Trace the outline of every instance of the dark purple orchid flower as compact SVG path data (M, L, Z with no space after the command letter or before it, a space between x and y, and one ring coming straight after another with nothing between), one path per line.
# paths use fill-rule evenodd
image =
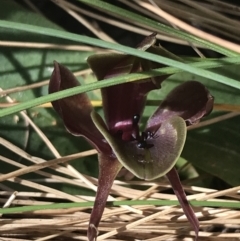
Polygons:
M175 192L186 215L194 229L197 237L199 226L198 221L187 199L174 166L184 146L186 135L186 126L199 122L202 117L211 112L213 104L213 99L206 88L200 83L195 81L188 81L175 88L161 103L154 114L149 119L145 130L140 133L139 122L144 109L147 93L152 90L160 87L161 82L169 76L162 76L125 84L113 86L102 89L103 107L106 122L94 111L90 101L86 94L80 94L52 102L53 106L63 120L66 128L71 134L84 137L98 150L99 168L98 188L94 206L91 214L88 231L88 239L91 241L97 238L97 228L101 219L110 189L117 174L123 166L129 170L138 177L147 180L155 179L166 174ZM88 57L88 63L99 80L106 79L124 74L143 71L161 67L161 65L132 56L120 54L101 54ZM73 74L65 67L55 62L54 69L49 86L49 92L51 93L80 85ZM153 46L156 33L148 37L137 47L141 50L172 57L178 58L161 48Z

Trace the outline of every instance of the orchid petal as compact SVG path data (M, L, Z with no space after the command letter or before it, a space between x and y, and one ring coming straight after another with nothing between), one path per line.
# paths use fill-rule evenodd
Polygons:
M109 146L105 141L103 137L96 127L92 121L90 114L92 112L93 108L90 101L88 96L84 93L69 97L52 102L53 107L58 113L62 119L67 130L72 134L78 136L83 136L89 140L95 146L98 151L110 152L111 148ZM51 77L49 85L49 93L54 93L66 89L74 87L79 86L79 83L73 74L67 68L60 64L54 61L54 70Z
M115 137L107 130L106 126L102 124L101 117L97 113L93 112L92 117L95 124L99 130L106 139L113 150L120 163L126 168L139 178L148 180L152 180L164 175L173 167L177 160L180 155L184 145L186 137L186 125L183 119L179 117L174 117L163 123L156 133L151 138L147 139L147 145L149 145L149 148L138 148L138 141L125 142L120 139Z
M88 240L91 241L96 240L97 235L98 233L97 229L103 213L109 193L112 186L114 180L116 176L122 167L122 166L118 160L113 156L106 155L102 153L101 152L98 156L99 162L99 168L98 187L96 196L89 223L88 232L87 237L88 235Z
M175 168L173 168L166 174L178 199L185 214L193 228L194 228L195 232L196 235L195 240L196 241L198 237L199 227L199 222L193 210L188 201L185 193L182 186L177 172Z
M120 85L112 86L101 90L103 99L103 103L105 118L110 131L114 134L119 132L124 133L123 139L127 140L131 140L133 132L138 133L138 128L136 124L134 127L132 122L134 115L141 116L145 105L146 99L146 93L152 89L158 88L159 87L152 83L148 83L144 80L139 83L128 83ZM88 63L91 68L99 80L106 79L124 74L128 74L133 72L137 72L141 71L141 65L139 59L132 56L125 55L119 54L102 54L100 55L93 55L88 58ZM122 111L116 111L116 109L120 110Z
M145 92L141 94L141 84L128 83L127 84L121 85L112 86L101 90L103 99L103 103L104 111L106 122L109 128L114 135L119 132L124 133L123 139L130 140L133 132L138 133L138 126L135 131L132 122L134 115L141 116L144 108L146 99ZM133 72L137 72L140 65L138 59L132 56L125 55L119 54L102 54L100 55L93 55L88 58L88 63L91 68L99 80L105 79L116 76ZM120 111L115 111L117 109L122 110ZM125 108L127 104L128 108Z
M191 125L199 122L202 117L208 114L212 111L213 105L213 98L203 84L199 82L195 81L189 81L180 85L171 91L167 96L165 100L163 100L159 107L155 112L149 119L147 125L147 130L155 132L154 131L158 129L161 124L168 119L174 116L180 116L186 121L187 125Z

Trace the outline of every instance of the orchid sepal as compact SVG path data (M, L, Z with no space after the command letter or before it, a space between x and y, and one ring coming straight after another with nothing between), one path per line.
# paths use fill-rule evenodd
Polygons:
M118 173L122 167L121 163L118 161L114 155L106 155L103 153L99 153L98 156L99 163L99 167L98 186L94 204L91 214L87 234L89 241L93 241L96 240L98 233L98 226L105 208L106 202L113 183Z
M161 103L152 116L148 119L146 130L155 132L154 131L159 128L159 125L166 120L174 116L178 116L182 117L185 121L187 125L195 124L199 122L201 118L207 115L212 111L214 98L213 97L202 83L195 81L186 81L172 90Z
M61 117L66 128L72 135L78 136L82 136L88 140L98 151L111 153L111 149L107 143L105 142L103 137L93 123L90 115L93 109L91 102L86 93L82 93L54 101L52 104L54 108L59 115ZM50 79L49 86L49 93L52 93L71 88L81 85L76 78L70 70L64 66L54 61L54 70Z
M199 222L191 206L188 201L185 193L180 180L177 170L173 167L166 175L168 177L169 181L170 182L175 194L176 195L183 210L188 220L192 226L195 232L195 241L197 241L198 237L199 229Z

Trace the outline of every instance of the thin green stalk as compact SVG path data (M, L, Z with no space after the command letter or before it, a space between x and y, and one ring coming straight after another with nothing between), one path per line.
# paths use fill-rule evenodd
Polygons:
M194 66L164 57L153 54L136 49L113 43L109 43L101 40L88 37L80 35L69 33L63 31L52 29L36 26L7 21L0 20L0 27L11 29L20 30L43 35L62 38L63 39L73 40L74 41L92 45L105 48L108 48L122 52L148 60L154 60L155 62L163 64L169 66L175 67L194 74L197 75L208 78L227 85L240 89L240 83L234 80L212 72L194 67Z
M139 80L148 78L152 76L158 76L180 72L181 70L176 68L170 67L166 67L151 71L138 73L134 74L120 76L109 79L96 82L77 87L72 88L61 91L44 96L36 98L30 101L27 101L17 105L0 110L0 117L1 117L21 111L30 108L40 105L73 95L78 94L113 85L131 82ZM240 57L235 57L231 58L224 58L219 60L209 61L203 61L191 64L190 66L201 68L212 68L219 67L223 65L234 63L240 63ZM227 78L234 87L240 89L240 82Z
M111 14L114 16L118 16L122 19L128 19L132 21L133 22L144 24L144 25L154 29L157 31L172 35L184 40L204 46L217 52L227 56L239 56L239 54L235 52L215 44L211 42L207 41L195 36L174 28L167 26L156 21L140 15L134 13L108 3L103 1L97 0L77 0L79 1L96 8Z
M61 203L45 205L23 206L21 207L3 208L0 209L0 214L20 213L25 212L30 212L39 210L58 209L74 208L79 207L92 207L94 203L95 202L81 202L77 203ZM110 207L114 207L118 206L127 205L133 206L134 205L148 205L165 206L169 206L180 205L178 201L176 200L130 200L126 201L117 201L107 202L106 206ZM206 207L214 207L225 208L240 209L240 202L236 202L208 201L189 201L191 205L195 206Z

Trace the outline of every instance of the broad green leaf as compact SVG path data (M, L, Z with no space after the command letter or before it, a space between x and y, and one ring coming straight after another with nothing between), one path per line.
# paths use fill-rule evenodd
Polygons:
M12 21L18 23L32 24L34 26L49 27L53 29L64 30L54 23L50 21L41 15L37 13L25 8L19 4L15 1L9 1L1 1L0 18L2 20ZM53 38L55 37L50 38L45 36L33 33L25 33L16 29L15 30L8 28L0 28L1 40L12 41L34 42L59 43L69 43L69 41L65 41L58 38Z
M240 116L234 118L201 128L194 130L189 131L188 136L185 147L183 151L182 156L185 158L195 166L201 169L210 174L218 177L233 186L237 186L240 185L240 151L239 147L240 139Z
M1 6L0 13L1 19L10 20L23 23L30 23L37 26L49 26L56 29L60 29L62 28L48 20L42 15L39 14L26 9L15 1L3 1L1 2Z
M55 60L67 66L73 71L81 70L87 68L86 59L92 53L88 52L73 51L46 49L13 48L0 47L0 59L1 63L0 70L1 75L0 82L0 87L4 90L36 83L49 78L53 70L53 61ZM90 148L88 144L83 139L72 136L66 131L61 121L52 108L48 109L37 107L28 111L29 115L35 123L41 129L54 145L62 156L86 150ZM31 127L26 126L22 118L19 114L12 115L0 118L0 136L4 138L23 149L32 155L38 156L47 159L53 159L54 157L45 144ZM13 1L2 1L1 5L0 14L1 19L5 19L18 22L29 23L39 26L49 27L55 29L62 29L40 15L25 9ZM14 41L18 40L29 41L64 43L62 41L44 36L27 34L16 30L8 30L0 28L0 32L3 39ZM71 162L77 169L86 174L96 176L98 171L97 157L87 157L80 160L76 160ZM37 97L48 94L48 86L46 85L40 88L10 94L10 97L17 102L29 101ZM81 189L64 184L59 184L58 188L64 189L66 192L79 193ZM19 160L18 156L0 146L0 154L15 160ZM0 161L3 172L13 171L17 168L4 164ZM6 102L5 96L1 96L0 102ZM31 178L36 178L36 174L27 176ZM21 162L28 166L30 162ZM83 78L77 78L82 82ZM42 178L38 175L37 178Z

